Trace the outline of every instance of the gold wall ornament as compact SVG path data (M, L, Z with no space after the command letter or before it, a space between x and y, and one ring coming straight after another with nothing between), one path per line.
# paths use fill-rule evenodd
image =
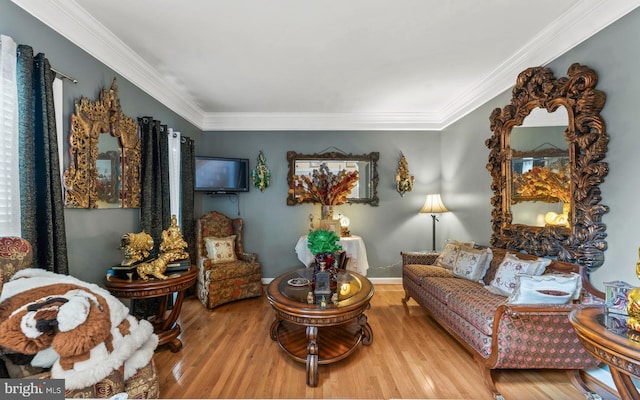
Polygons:
M162 242L159 247L160 253L167 255L168 262L187 259L189 255L185 250L188 246L187 242L183 238L180 228L177 224L177 219L175 215L172 215L171 220L171 224L167 229L162 231Z
M404 155L401 152L401 157L399 161L398 166L397 173L395 178L397 190L400 194L402 198L406 192L412 191L414 182L414 176L411 175L408 168L408 164Z
M607 248L605 226L602 222L602 216L610 209L605 205L600 204L602 197L599 186L608 173L608 164L602 161L606 155L609 139L600 112L604 106L606 97L604 93L596 89L597 75L591 68L578 64L572 64L568 69L566 77L556 79L550 69L545 67L531 67L519 74L512 92L511 103L502 108L495 108L489 118L493 134L485 143L490 150L487 167L492 177L492 236L490 242L492 246L530 253L535 255L556 257L560 260L584 265L590 272L604 264L604 252ZM510 207L512 198L512 178L511 173L512 149L510 143L511 130L520 125L535 107L553 112L560 107L565 107L568 115L568 125L564 133L569 149L570 180L569 187L571 209L568 213L568 226L552 226L538 227L512 223L513 217Z
M122 113L117 91L116 79L114 78L110 89L103 88L100 92L98 100L92 101L84 97L75 101L75 112L71 117L71 125L69 137L70 147L70 164L64 174L65 196L65 205L69 208L112 208L119 207L128 208L140 207L140 170L141 166L140 155L141 144L136 120L127 116ZM108 138L113 138L110 144Z
M125 258L120 264L124 266L132 265L147 258L150 254L150 252L153 248L154 244L154 240L150 235L143 231L138 233L126 233L122 235L120 248L123 250Z
M257 164L255 168L251 174L255 187L259 189L262 193L269 186L270 182L270 171L266 164L266 159L261 149L257 158Z

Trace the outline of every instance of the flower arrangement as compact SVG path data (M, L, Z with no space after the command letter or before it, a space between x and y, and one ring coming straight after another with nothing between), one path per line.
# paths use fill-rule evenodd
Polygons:
M342 246L338 243L340 238L335 232L322 229L317 229L309 233L307 239L307 247L313 255L324 254L331 254L337 251L342 250Z
M307 200L320 203L323 205L340 205L346 203L347 197L355 187L358 181L358 171L347 172L344 168L337 174L330 171L326 164L321 163L319 169L314 169L311 175L294 175L289 193L293 194L299 203Z
M569 188L570 178L568 171L559 170L555 172L546 167L535 167L528 171L514 177L515 191L518 196L538 198L544 201L561 201L566 203L570 201L570 192Z

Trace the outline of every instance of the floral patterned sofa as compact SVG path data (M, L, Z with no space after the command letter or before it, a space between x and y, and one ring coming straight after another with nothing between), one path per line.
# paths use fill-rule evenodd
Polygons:
M82 387L69 388L68 383L81 374L72 369L71 375L65 375L65 398L109 398L118 393L126 392L128 397L137 399L148 398L159 398L159 381L153 359L147 361L155 346L151 339L144 339L151 346L144 352L135 353L139 358L137 367L126 372L124 364L112 370L93 368L89 378L95 383ZM3 317L1 323L5 324L13 308L21 306L17 298L29 292L41 291L47 293L48 289L42 289L37 285L29 290L20 291L19 286L28 286L29 276L19 277L29 270L32 260L32 248L28 241L17 237L0 237L0 313ZM33 356L14 352L0 346L0 378L47 379L53 377L51 369L31 366ZM109 295L106 291L98 292L99 288L95 285L83 283L75 278L51 273L34 268L33 279L60 280L60 286L89 288L91 293ZM123 336L113 339L114 353L118 351L117 344L124 343L124 329ZM130 317L126 317L124 324L136 325ZM120 302L116 299L112 298L110 306ZM123 306L122 313L128 313L127 308ZM9 338L2 336L2 342L6 342ZM101 373L103 378L92 379ZM102 366L109 363L105 361L99 361ZM110 307L112 317L114 307ZM131 325L128 331L133 332ZM129 345L133 342L129 341L125 345ZM114 360L114 364L119 362Z
M492 248L480 249L454 243L447 245L441 254L402 252L403 268L403 286L406 294L403 303L413 298L444 328L472 354L480 369L485 384L497 400L503 398L496 388L490 371L494 369L565 369L575 387L588 397L593 394L581 379L580 370L597 366L599 362L588 354L581 344L568 319L570 312L581 304L601 302L604 294L589 284L583 266L521 254L509 254L503 249ZM484 267L469 269L475 263ZM565 287L566 282L570 282L572 290Z

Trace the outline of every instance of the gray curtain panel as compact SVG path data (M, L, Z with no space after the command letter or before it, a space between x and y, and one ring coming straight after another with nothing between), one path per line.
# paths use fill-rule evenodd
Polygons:
M63 197L59 166L59 158L53 97L53 81L55 76L48 61L41 52L34 57L32 47L19 44L17 52L18 62L17 69L19 114L20 178L21 192L22 236L32 244L34 255L33 266L62 274L68 274L68 264L64 215Z
M188 244L188 251L192 264L196 262L195 239L194 199L194 182L195 168L194 145L193 139L183 136L181 142L181 225L183 237Z

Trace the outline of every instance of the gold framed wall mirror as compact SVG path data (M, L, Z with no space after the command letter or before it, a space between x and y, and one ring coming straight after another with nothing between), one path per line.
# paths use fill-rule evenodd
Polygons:
M522 251L540 256L548 256L584 265L591 271L603 265L606 246L606 227L601 221L609 207L601 204L600 184L608 173L608 164L602 161L606 155L608 140L604 122L599 114L605 103L605 94L596 89L597 75L591 68L575 63L568 68L567 77L555 78L551 70L544 67L532 67L520 73L513 89L511 102L501 109L497 107L490 116L490 125L494 135L485 142L490 151L487 167L492 177L492 245L515 251ZM525 122L541 111L549 118L558 112L563 116L555 119L562 122L547 123L544 129L528 129ZM558 219L541 220L540 216L554 216ZM528 216L521 217L519 208L524 208Z
M379 158L379 152L373 152L366 154L347 154L339 152L327 152L312 154L303 154L292 151L287 151L287 160L289 168L287 177L288 187L292 187L294 175L307 175L317 168L323 163L328 166L330 171L337 173L345 168L349 172L357 169L359 178L356 186L347 199L347 203L356 204L368 204L376 207L379 203L379 199L377 193L377 186L379 179L377 169L377 162ZM295 205L299 204L293 194L289 193L287 197L287 205ZM310 202L308 199L303 202Z
M71 124L69 136L70 154L70 163L64 174L65 198L65 206L69 208L131 208L140 207L140 170L141 166L140 155L141 144L136 120L123 114L117 92L117 85L115 77L110 88L101 89L98 100L92 101L83 97L75 101L75 111L71 118Z

